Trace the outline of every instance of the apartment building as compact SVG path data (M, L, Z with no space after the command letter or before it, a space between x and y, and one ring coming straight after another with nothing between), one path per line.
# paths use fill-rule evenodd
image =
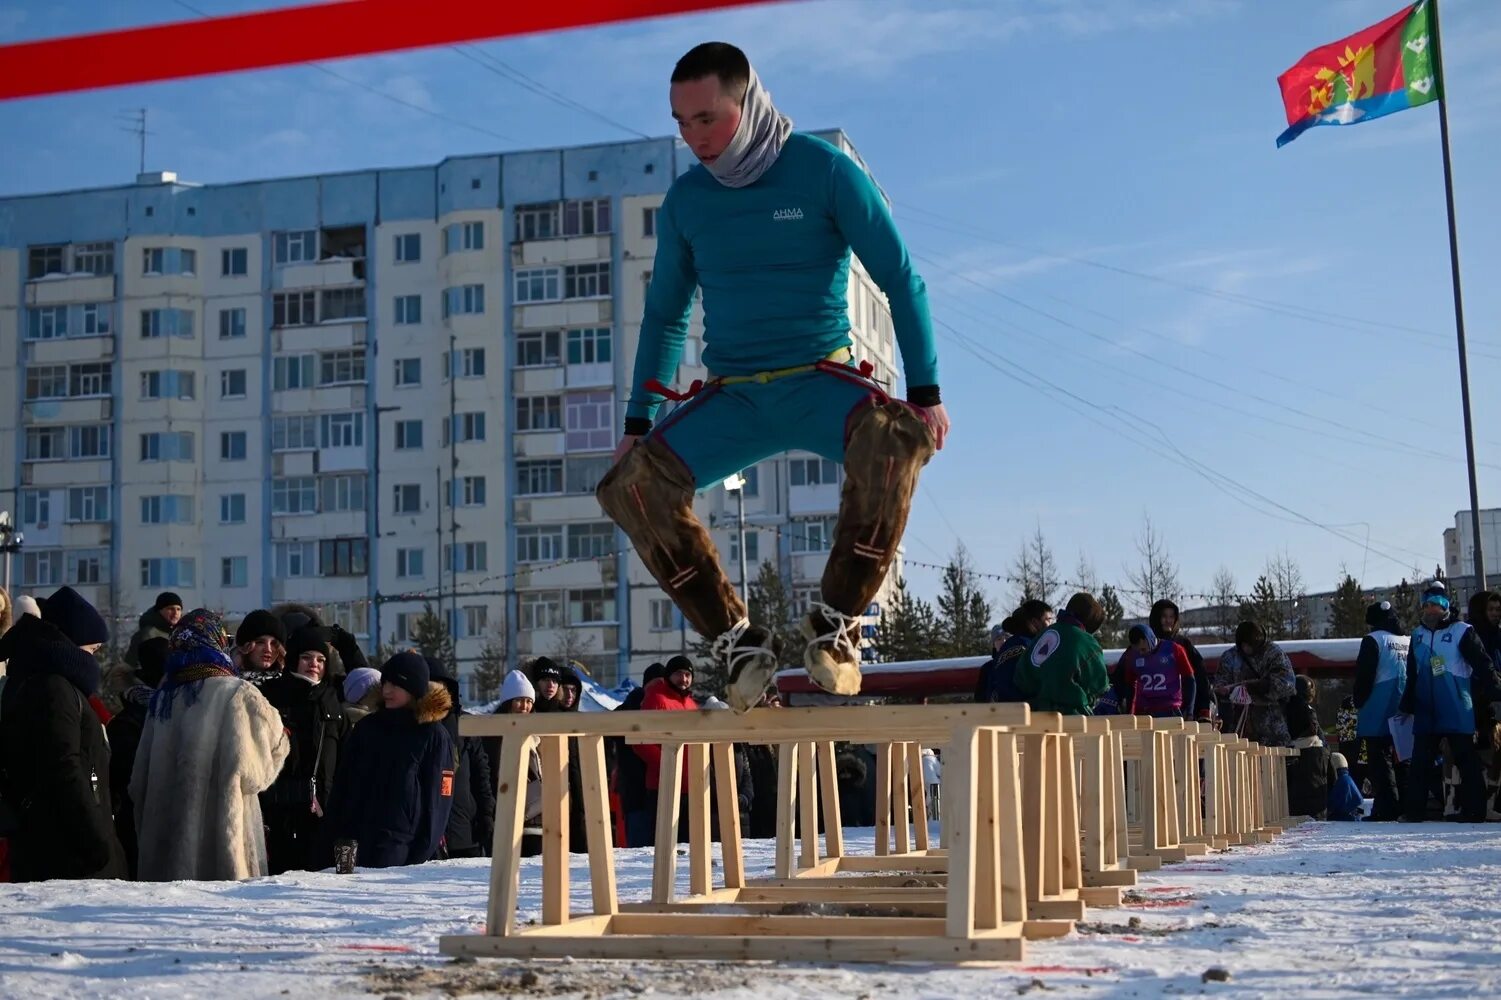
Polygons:
M13 387L10 405L0 404L0 509L11 509L25 543L11 562L12 585L29 592L72 583L127 629L163 588L236 619L255 608L292 600L313 605L373 646L408 642L416 619L429 605L449 621L464 671L493 643L509 658L566 654L609 683L695 641L593 497L619 433L655 244L655 213L673 178L693 162L680 143L665 139L449 159L435 166L198 186L159 172L122 187L0 199L0 384ZM745 470L744 533L748 571L773 560L801 603L816 593L837 512L840 468L816 456L792 453ZM856 261L851 270L850 317L859 352L887 380L900 372L887 304ZM741 499L716 486L696 501L738 583ZM678 381L700 377L701 317L696 312ZM858 158L845 135L823 135Z

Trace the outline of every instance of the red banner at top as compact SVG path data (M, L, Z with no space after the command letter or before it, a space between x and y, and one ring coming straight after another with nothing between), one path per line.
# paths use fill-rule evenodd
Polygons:
M343 0L332 2L0 46L0 100L190 77L611 23L644 18L751 5L769 0L573 0L557 4L526 0L479 0L419 3L414 0Z

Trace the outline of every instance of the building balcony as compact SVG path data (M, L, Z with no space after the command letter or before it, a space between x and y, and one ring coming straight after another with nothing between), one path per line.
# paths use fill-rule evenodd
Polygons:
M514 267L527 267L610 259L612 251L610 234L589 236L567 237L512 242L512 253L512 263Z
M351 319L326 322L314 325L278 327L271 331L273 352L313 351L347 349L363 346L368 342L368 321L364 319Z
M30 280L26 283L24 305L31 307L107 301L117 298L116 275L99 276L82 273L70 274L52 274L45 277Z
M363 283L365 279L365 262L364 258L340 257L332 257L314 262L281 265L273 270L271 284L272 290L280 290L345 286Z
M40 400L24 403L22 408L21 419L23 425L46 423L80 424L85 423L100 423L113 421L115 411L113 396L91 396L60 399Z
M542 523L557 523L598 520L604 518L594 493L589 494L533 496L518 497L513 502L513 521L517 524Z
M550 431L548 432L521 432L514 434L512 438L514 452L517 458L559 457L566 454L565 433L561 431Z
M836 484L824 484L815 486L789 486L789 514L793 516L813 514L837 513L839 508L840 486Z
M92 336L72 336L64 338L22 341L22 363L28 365L85 362L111 359L114 354L114 334L103 334Z
M528 367L514 368L512 372L514 392L518 395L533 395L559 392L566 387L566 370L561 364L545 367Z
M613 324L614 314L613 300L607 296L602 298L579 299L547 303L516 305L513 319L517 329L553 328L575 326L605 326Z

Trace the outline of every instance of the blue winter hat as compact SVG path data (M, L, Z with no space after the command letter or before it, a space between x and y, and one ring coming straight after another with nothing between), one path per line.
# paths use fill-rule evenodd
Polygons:
M1433 605L1438 607L1447 612L1450 607L1449 599L1443 593L1434 592L1426 595L1423 599L1423 605Z
M1131 627L1128 638L1128 643L1133 644L1144 639L1147 643L1149 647L1156 647L1158 640L1150 626L1143 624L1139 624Z
M54 626L76 645L81 646L108 642L109 636L107 625L96 609L70 586L63 586L48 598L39 602L42 620Z
M426 659L419 653L414 650L406 650L393 655L381 668L381 683L390 683L408 692L415 700L419 700L427 694L430 680L430 672Z

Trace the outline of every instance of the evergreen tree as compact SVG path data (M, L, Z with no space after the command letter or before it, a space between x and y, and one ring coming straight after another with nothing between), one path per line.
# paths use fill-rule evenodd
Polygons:
M492 635L485 643L473 672L473 681L476 700L482 703L494 700L498 695L506 670L506 653L503 640L498 636Z
M1359 582L1345 572L1332 598L1330 638L1348 638L1361 637L1367 633L1368 627L1365 622L1365 610L1367 602L1361 591Z
M1241 619L1255 622L1261 626L1269 640L1280 640L1284 638L1286 630L1283 615L1283 609L1272 581L1265 575L1260 575L1257 580L1248 601L1242 603L1240 610Z
M412 644L422 655L429 657L443 665L453 676L457 677L457 660L453 638L447 624L434 610L431 604L426 604L422 613L417 619L412 628L411 635Z
M1125 644L1126 632L1123 626L1124 616L1124 606L1114 585L1104 584L1097 595L1104 611L1104 621L1096 636L1103 647L1107 649L1123 648Z
M748 589L748 616L752 622L776 631L783 640L783 664L802 664L806 640L802 634L800 617L795 612L790 591L775 562L769 559L762 562Z
M966 548L960 542L944 570L942 589L938 597L939 625L938 648L933 655L937 657L955 657L986 654L990 650L989 631L992 612L991 605L980 588Z
M1416 628L1419 620L1419 593L1404 577L1393 592L1390 601L1404 631L1410 631Z
M899 578L893 587L890 600L883 609L873 644L881 661L894 662L932 658L940 639L939 623L932 606L926 601L909 593L904 580Z

